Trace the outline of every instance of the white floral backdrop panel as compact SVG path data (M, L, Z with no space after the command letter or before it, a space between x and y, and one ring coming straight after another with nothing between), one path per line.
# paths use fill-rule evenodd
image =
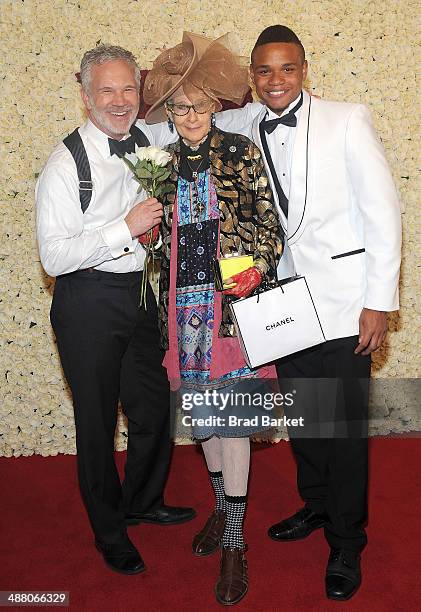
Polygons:
M259 32L272 23L285 23L299 34L307 51L310 68L308 87L321 97L362 102L371 108L376 126L382 138L401 197L403 210L404 240L400 315L391 317L389 337L384 349L375 356L375 377L417 377L419 339L416 322L416 295L421 285L416 273L416 236L419 225L416 215L416 156L419 139L416 132L418 118L415 67L420 64L416 44L416 28L419 4L415 1L369 0L231 0L228 5L225 0L1 0L1 103L0 136L2 145L1 198L1 353L0 454L7 456L38 454L75 453L75 435L70 395L63 377L49 319L53 280L44 274L39 262L34 230L34 189L35 179L54 145L83 121L83 110L74 76L84 51L103 41L125 46L136 54L142 67L148 68L160 49L180 42L183 29L214 37L229 31L237 33L241 52L248 55ZM125 424L120 419L116 442L118 450L125 447Z

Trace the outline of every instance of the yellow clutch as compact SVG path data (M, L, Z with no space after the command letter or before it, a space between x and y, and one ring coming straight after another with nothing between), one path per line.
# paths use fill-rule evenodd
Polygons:
M245 255L243 256L233 256L219 259L216 263L215 268L215 283L218 290L226 289L235 286L235 284L226 285L225 280L251 267L254 265L253 255Z

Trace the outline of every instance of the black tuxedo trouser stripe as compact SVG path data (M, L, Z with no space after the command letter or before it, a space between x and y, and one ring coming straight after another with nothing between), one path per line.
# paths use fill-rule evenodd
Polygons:
M169 429L170 423L169 388L166 372L162 365L163 353L159 347L156 300L151 289L148 285L147 310L139 309L140 273L118 274L85 271L57 278L51 311L51 319L64 372L72 392L75 418L79 485L95 535L102 543L114 546L122 544L126 538L124 512L144 512L155 508L162 504L171 451ZM119 397L128 422L128 447L124 481L121 485L114 458L114 441Z
M295 417L304 416L305 426L302 431L290 430L291 444L297 464L297 483L300 494L308 507L319 513L326 512L330 519L324 531L330 546L362 551L367 541L364 525L367 519L368 444L367 435L368 407L368 392L371 362L370 356L355 355L354 351L358 343L358 336L329 341L277 361L277 370L281 391L286 393L296 389L294 405L286 414Z

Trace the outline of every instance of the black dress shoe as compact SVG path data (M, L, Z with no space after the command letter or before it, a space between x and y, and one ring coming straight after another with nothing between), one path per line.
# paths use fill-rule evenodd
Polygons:
M279 541L291 541L303 539L309 535L315 530L325 525L327 521L327 516L323 514L318 514L314 512L306 507L304 507L292 516L270 527L268 531L269 538Z
M130 541L124 547L115 547L105 545L96 540L95 545L98 550L102 555L107 566L114 571L122 574L131 575L140 573L145 571L146 567L138 551Z
M326 573L325 583L326 589L326 594L329 599L345 601L351 598L356 592L360 586L361 582L360 553L350 550L332 548L329 558Z
M140 514L126 514L126 525L136 525L140 523L149 523L161 525L170 525L183 523L192 520L196 515L194 508L174 507L163 505L162 506L152 511Z

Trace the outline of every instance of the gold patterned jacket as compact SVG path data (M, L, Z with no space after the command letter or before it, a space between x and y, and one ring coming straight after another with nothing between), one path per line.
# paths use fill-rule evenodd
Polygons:
M263 275L264 280L272 280L276 278L276 266L282 252L283 237L282 231L259 149L247 138L241 135L228 133L215 129L210 142L210 173L216 191L220 213L220 255L225 257L233 254L252 255L256 266ZM170 276L171 236L173 213L177 189L180 148L180 140L167 148L172 155L172 172L168 180L173 190L162 198L164 213L161 226L162 240L162 247L159 295L159 321L162 348L168 349L168 311ZM232 297L222 295L222 321L218 334L223 337L236 335L230 314L229 305Z

